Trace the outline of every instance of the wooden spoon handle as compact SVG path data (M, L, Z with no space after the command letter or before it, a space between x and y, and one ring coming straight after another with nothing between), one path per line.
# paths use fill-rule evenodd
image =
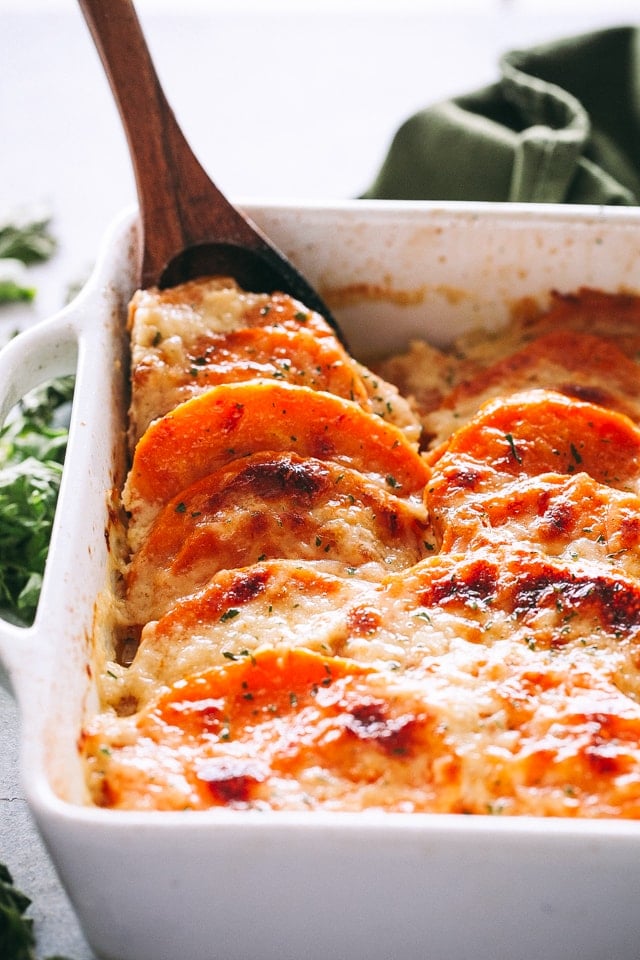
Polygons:
M134 171L142 222L143 242L142 285L147 286L156 283L172 257L189 247L212 240L222 240L255 248L259 241L253 230L213 184L188 145L163 92L136 13L130 0L79 0L79 4L92 34L115 98L126 135Z

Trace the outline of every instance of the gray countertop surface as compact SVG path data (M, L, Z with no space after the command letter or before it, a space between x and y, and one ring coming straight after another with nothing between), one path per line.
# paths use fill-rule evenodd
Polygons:
M634 5L620 0L608 4L501 0L376 4L370 16L362 4L336 6L312 2L282 12L277 5L254 4L253 12L230 12L231 4L161 3L159 13L149 0L139 10L165 89L188 138L220 187L230 196L261 200L328 200L357 196L373 179L397 125L418 108L495 80L497 58L507 50L602 26L629 23ZM0 311L0 343L18 327L36 322L61 307L67 287L87 276L106 226L135 196L125 144L109 91L80 13L73 0L37 4L0 4L0 112L4 144L0 156L0 210L34 202L50 205L61 247L52 262L33 271L40 292L33 307ZM38 958L60 953L75 960L94 960L32 821L21 786L19 770L19 719L14 699L0 687L0 861L7 864L17 885L32 898L31 912L38 940ZM258 64L266 51L273 47L294 51L295 82L285 59L272 57L258 84L252 70L236 71L234 59L241 48L245 64ZM259 150L276 135L280 150Z
M84 938L73 911L35 827L21 787L19 772L19 750L18 745L19 717L15 702L6 690L0 689L0 861L8 866L16 886L33 900L27 915L33 918L38 940L38 956L46 957L54 953L76 960L94 960L94 955Z

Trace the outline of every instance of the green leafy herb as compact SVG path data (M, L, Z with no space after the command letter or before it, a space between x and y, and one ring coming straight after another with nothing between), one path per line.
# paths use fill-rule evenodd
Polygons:
M5 615L25 624L32 622L38 602L60 484L68 434L68 421L74 382L72 376L57 379L27 395L10 415L6 424L0 431L0 607Z
M13 958L13 960L30 960L34 957L35 937L33 931L33 920L24 916L31 902L28 897L15 888L11 874L4 864L0 864L0 956Z
M0 259L10 259L17 260L26 265L42 262L50 258L56 249L56 242L50 230L50 216L42 214L27 214L23 216L12 216L10 220L0 224Z
M0 304L34 300L36 289L29 281L26 268L19 260L11 258L0 259Z
M36 942L33 926L33 920L25 915L31 903L29 898L15 887L10 872L4 864L0 863L0 956L9 960L36 960L35 946ZM49 957L48 960L69 960L61 956Z
M47 260L55 251L56 243L49 229L50 217L40 214L13 216L4 222L0 221L0 304L5 304L33 300L37 291L28 276L27 266Z

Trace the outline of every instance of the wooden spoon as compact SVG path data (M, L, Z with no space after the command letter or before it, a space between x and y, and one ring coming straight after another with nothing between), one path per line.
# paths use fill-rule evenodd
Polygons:
M99 53L120 113L134 169L142 226L143 248L141 286L170 287L194 277L217 275L232 276L243 288L256 292L282 291L300 300L308 307L322 314L342 338L338 325L319 295L289 261L259 230L254 224L228 201L210 179L191 150L164 95L134 7L130 0L78 0Z

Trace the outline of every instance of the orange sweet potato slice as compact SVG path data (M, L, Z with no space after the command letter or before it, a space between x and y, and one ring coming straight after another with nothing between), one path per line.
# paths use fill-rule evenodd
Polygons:
M368 808L402 811L525 814L600 817L639 817L640 707L614 680L591 668L592 655L578 645L567 650L568 670L561 640L553 656L526 643L524 634L518 651L512 646L508 660L476 643L473 661L459 643L424 670L399 674L300 649L247 651L228 663L193 674L163 690L139 712L123 718L107 712L89 722L79 742L95 804L108 808L181 810L220 807L235 809L361 810ZM531 586L560 620L553 586L569 587L568 602L593 606L607 598L585 594L585 583L552 579L552 570L539 569ZM456 575L449 580L450 596L469 617L468 588L478 589L477 572L468 583ZM536 615L523 580L512 583L511 596L520 598L529 614ZM444 583L431 583L445 600Z
M142 327L151 323L155 328L151 335L152 341L160 340L181 330L204 326L209 330L232 329L251 327L279 328L295 332L304 329L311 331L315 337L335 337L335 331L322 316L284 292L258 293L242 289L233 278L215 275L211 277L197 278L175 286L161 289L153 287L136 291L130 303L128 323L134 343L140 341Z
M413 800L418 809L433 800L434 770L438 756L444 754L444 736L427 710L418 690L403 688L355 662L294 650L265 650L181 681L137 716L123 722L133 730L131 738L110 738L109 722L86 730L82 742L97 805L114 808L205 809L213 807L291 809L376 807L384 797L389 809L401 809ZM441 761L438 774L444 786L458 775L453 763L446 774Z
M334 336L316 337L313 332L303 329L296 332L279 327L249 327L200 338L176 358L173 351L166 360L160 344L156 351L147 350L143 359L132 369L132 387L134 402L132 409L132 436L136 442L152 420L164 415L179 404L219 384L256 379L275 379L295 383L350 399L368 408L369 397L355 364Z
M261 294L242 291L234 281L221 277L187 282L174 288L139 290L132 299L129 310L132 391L129 436L132 448L151 421L216 384L253 379L278 379L329 392L350 399L404 429L413 441L419 439L420 425L410 406L391 385L384 382L347 353L332 329L322 317L283 293Z
M640 420L640 388L637 362L626 355L614 341L582 332L558 329L539 338L513 353L463 379L443 400L438 409L426 423L427 432L431 423L435 438L432 444L439 443L473 417L480 406L495 397L508 396L523 389L537 388L556 391L569 397L603 406L627 415L636 421Z
M432 549L424 508L393 495L352 470L330 462L283 453L265 452L242 458L200 480L174 498L161 511L131 563L127 578L127 611L133 622L143 623L162 615L176 600L200 589L219 569L241 567L266 559L281 558L321 561L344 565L349 575L366 567L370 575L379 577L393 569L402 569L415 563Z
M470 422L461 428L433 454L433 472L424 497L441 550L466 549L487 540L528 541L546 550L563 542L562 530L554 540L549 523L564 527L564 543L579 535L574 521L580 516L587 527L589 509L605 510L604 503L616 498L607 494L608 489L636 498L640 476L640 429L624 415L550 391L535 390L488 402ZM568 486L568 479L587 476L592 482ZM609 534L601 534L601 544L609 540Z
M480 476L473 478L473 464L486 473L489 483L494 484L515 476L534 476L544 473L573 474L584 471L599 482L624 490L635 491L640 477L640 429L626 416L590 403L578 401L552 391L532 390L493 400L484 405L473 419L430 455L430 463L436 466L439 478L447 474L454 484L456 469L467 471L463 482L469 492L483 485Z
M529 637L541 648L560 650L569 646L584 647L586 638L596 639L601 650L609 646L620 654L619 660L612 658L609 668L616 671L625 656L627 681L640 687L640 674L637 657L640 640L640 582L592 559L576 559L569 565L561 558L543 556L522 546L518 548L511 544L487 544L477 550L463 554L441 554L421 562L405 572L390 575L381 590L408 611L422 605L436 629L442 616L456 617L461 626L459 633L488 648L506 639L514 650L513 638L518 637L523 644ZM463 621L478 625L477 634L462 630ZM626 649L622 650L621 639L627 638Z
M604 563L582 558L571 563L510 544L486 544L469 554L438 554L380 582L335 576L313 564L278 560L217 574L202 591L175 604L166 615L144 627L139 647L130 667L122 673L112 699L146 703L154 682L167 684L229 658L248 655L264 647L300 647L346 657L402 673L412 669L431 669L451 653L451 663L442 667L451 682L463 663L489 657L491 647L514 654L534 643L538 649L583 649L587 638L609 653L610 669L619 672L618 683L640 696L638 662L640 590L637 580Z
M526 340L559 330L580 332L603 337L615 342L629 358L636 359L640 350L640 297L630 293L611 293L583 286L577 292L563 293L552 290L549 308L542 313L524 319L522 323L522 336Z
M351 609L368 610L377 585L356 575L338 575L328 566L314 562L282 559L262 562L243 568L222 570L211 579L201 591L175 602L162 617L145 625L134 658L118 682L117 698L130 704L146 702L155 677L165 684L175 683L181 677L267 647L301 647L321 653L344 656L344 642L351 628L365 640L375 621L363 616L349 628L345 625Z
M473 551L490 544L511 544L516 548L525 546L550 556L560 556L571 562L580 558L598 561L633 576L640 576L640 496L599 483L583 472L569 477L553 474L542 474L537 477L517 478L493 490L472 494L463 501L452 489L449 497L440 498L432 516L436 542L442 552Z
M261 451L291 451L303 457L313 457L351 467L402 497L421 493L428 476L428 469L416 449L398 428L363 410L352 402L304 387L285 383L247 382L222 385L188 401L151 425L138 443L123 493L123 504L131 515L132 547L136 547L161 507L193 483L236 459Z

